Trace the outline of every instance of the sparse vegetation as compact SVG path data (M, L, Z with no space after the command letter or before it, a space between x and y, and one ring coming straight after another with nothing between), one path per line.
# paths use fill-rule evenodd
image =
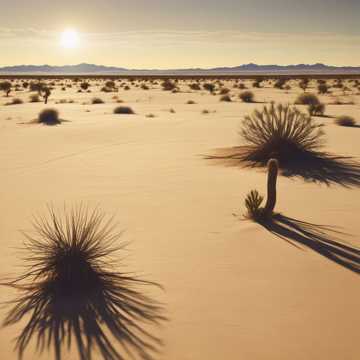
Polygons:
M316 105L320 104L320 102L318 98L315 94L309 93L302 93L304 94L300 94L295 101L295 104L300 105Z
M244 91L239 94L239 98L244 102L246 103L250 103L254 102L254 96L253 92L249 91Z
M352 127L356 126L356 122L354 118L350 116L344 115L345 116L340 116L335 119L335 123L340 126Z

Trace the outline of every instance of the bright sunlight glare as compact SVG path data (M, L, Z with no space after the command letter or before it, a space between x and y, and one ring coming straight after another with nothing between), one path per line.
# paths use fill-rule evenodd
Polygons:
M68 29L64 31L63 31L61 35L60 42L62 47L67 48L75 48L78 46L79 42L79 35L77 31L73 29Z

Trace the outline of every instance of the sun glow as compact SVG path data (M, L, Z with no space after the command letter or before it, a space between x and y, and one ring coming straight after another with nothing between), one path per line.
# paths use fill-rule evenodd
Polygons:
M65 48L69 48L69 49L78 47L79 43L79 35L77 31L73 29L66 29L66 30L62 32L60 40L61 46Z

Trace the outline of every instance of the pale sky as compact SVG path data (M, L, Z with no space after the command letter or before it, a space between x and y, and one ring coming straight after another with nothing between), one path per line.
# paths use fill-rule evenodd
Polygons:
M47 64L54 65L75 64L84 62L138 69L234 66L251 62L262 64L289 64L322 62L327 64L360 66L360 0L193 0L64 0L60 2L46 0L18 0L6 1L0 0L0 66L26 64ZM63 31L73 29L78 38L74 47L66 47L61 40Z

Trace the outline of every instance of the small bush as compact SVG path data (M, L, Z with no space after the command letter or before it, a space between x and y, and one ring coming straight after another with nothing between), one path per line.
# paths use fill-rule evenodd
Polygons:
M229 94L230 90L231 89L225 88L221 88L219 94L221 95L225 95Z
M325 112L325 104L321 103L317 104L310 104L308 107L308 112L310 116L323 116Z
M176 84L175 84L169 79L165 79L167 80L163 81L162 86L163 90L166 91L171 91L175 89L176 89Z
M354 118L349 116L343 115L345 116L340 116L335 119L335 123L340 126L354 127L356 124L356 122Z
M319 94L327 94L329 89L329 88L326 83L320 83L318 86L318 90Z
M250 103L254 102L254 94L250 91L245 91L239 94L239 98L244 102L246 103Z
M101 98L95 97L91 100L91 104L104 104L104 102Z
M192 100L189 100L189 102L188 100L186 104L193 105L191 104L196 104L196 102Z
M315 94L309 93L304 93L300 95L299 95L295 101L295 104L300 105L316 105L320 104L320 102L318 98Z
M196 91L201 90L201 88L199 84L197 83L193 83L189 85L190 89Z
M230 96L228 95L224 95L220 97L220 101L223 102L232 102L232 100Z
M38 122L47 125L56 125L61 123L61 121L59 118L59 114L57 110L55 109L44 109L38 116Z
M113 111L114 114L134 114L134 112L131 107L123 106L120 106L116 107Z
M203 88L211 93L213 93L215 90L215 85L212 83L205 83L203 86Z

